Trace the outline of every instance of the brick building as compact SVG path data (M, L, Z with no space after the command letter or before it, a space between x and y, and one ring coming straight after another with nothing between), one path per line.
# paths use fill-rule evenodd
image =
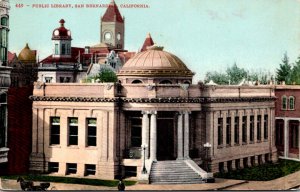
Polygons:
M298 160L300 159L300 155L299 151L300 147L300 133L299 129L300 123L299 124L300 118L299 114L300 110L298 106L300 106L300 102L298 98L300 97L300 86L294 85L277 85L276 87L275 94L277 98L276 105L276 114L275 112L276 120L276 145L278 149L280 157L287 159L293 159Z

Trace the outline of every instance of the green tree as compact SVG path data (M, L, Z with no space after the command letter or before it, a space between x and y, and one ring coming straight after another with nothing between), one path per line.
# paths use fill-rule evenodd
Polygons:
M290 75L290 82L288 83L292 84L296 84L299 85L300 83L300 55L297 59L297 62L296 60L295 64L292 69Z
M98 75L97 74L96 79L100 79L98 80L103 83L104 82L117 82L117 77L115 73L112 69L108 68L104 67L106 68L101 68Z
M221 73L214 71L212 72L207 72L205 78L205 83L207 83L212 80L215 83L220 85L224 85L229 83L229 79L228 77L225 73Z
M287 53L285 53L283 58L282 61L282 62L276 72L276 81L279 83L283 81L287 82L286 83L286 84L290 84L290 79L291 81L290 76L292 71L292 67L290 63L289 64L289 59L287 55Z
M226 73L229 78L230 82L230 84L239 84L243 79L247 77L247 73L244 68L239 68L235 62L233 65L233 66L227 68Z

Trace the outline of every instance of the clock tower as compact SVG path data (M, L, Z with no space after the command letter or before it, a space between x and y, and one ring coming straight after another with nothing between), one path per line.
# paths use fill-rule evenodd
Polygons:
M100 25L101 27L100 32L101 30L100 39L101 43L105 43L109 45L114 49L118 49L123 50L124 48L124 31L125 33L124 26L124 19L121 15L119 11L118 7L114 1L115 0L112 0L107 9L105 13L101 18L101 22Z

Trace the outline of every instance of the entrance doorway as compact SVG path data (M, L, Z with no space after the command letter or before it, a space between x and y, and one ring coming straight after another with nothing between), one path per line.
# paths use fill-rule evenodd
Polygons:
M161 115L160 113L157 120L157 160L174 160L176 159L175 155L174 144L174 140L175 136L174 131L174 114L172 113L163 113L163 111Z

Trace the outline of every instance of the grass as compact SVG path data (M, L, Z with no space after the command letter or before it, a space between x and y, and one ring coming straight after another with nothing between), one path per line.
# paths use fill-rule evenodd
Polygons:
M250 180L263 181L267 181L282 177L300 170L300 162L293 161L289 160L283 160L279 159L278 163L268 163L261 165L249 168L246 168L225 173L219 173L215 174L215 177L231 179Z
M13 175L9 176L1 176L1 178L5 179L9 179L16 180L20 176L24 178L26 180L38 181L47 182L53 182L62 183L75 184L90 185L97 186L101 186L116 187L118 184L118 180L110 180L90 179L83 178L63 177L55 176L39 175ZM135 185L136 183L136 181L130 181L124 180L124 182L126 186Z

